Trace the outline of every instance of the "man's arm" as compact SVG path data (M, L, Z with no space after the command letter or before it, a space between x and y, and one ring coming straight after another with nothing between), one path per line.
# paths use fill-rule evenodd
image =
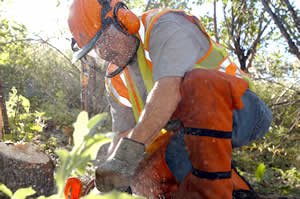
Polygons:
M148 96L145 107L137 124L130 133L128 137L137 141L143 143L147 146L149 146L157 135L159 135L161 129L165 126L175 110L181 99L180 88L182 77L165 77L155 82L156 83Z

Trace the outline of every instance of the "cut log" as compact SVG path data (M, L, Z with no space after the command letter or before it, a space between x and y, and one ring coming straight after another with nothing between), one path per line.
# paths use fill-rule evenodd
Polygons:
M50 158L43 152L42 152L38 146L30 143L16 143L18 144L10 143L11 144L0 142L0 183L4 184L10 189L14 192L20 188L26 188L31 186L36 192L35 196L45 195L46 196L53 194L54 190L54 166Z

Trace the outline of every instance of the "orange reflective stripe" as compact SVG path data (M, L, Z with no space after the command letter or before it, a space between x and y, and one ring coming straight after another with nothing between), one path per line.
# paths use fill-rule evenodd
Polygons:
M125 82L126 81L122 80L121 74L111 78L105 78L106 88L114 100L118 103L122 105L127 107L131 107L130 99L128 90L125 84ZM107 69L109 73L115 70L117 66L113 65L115 64L110 64Z
M228 63L229 59L229 56L226 56L219 64L217 70L221 70L219 71L224 72L226 71L226 67L231 63Z
M239 68L237 67L235 63L230 60L229 56L226 56L220 63L218 66L217 70L221 71L219 72L224 72L233 76L235 76L239 78L242 78L241 72Z
M213 45L211 40L209 40L210 42L210 47L208 51L201 59L196 62L196 64L198 64L208 57L211 52L213 48Z
M112 86L112 82L115 80L110 80L107 78L105 78L105 85L106 89L109 94L113 99L114 100L119 104L126 107L132 107L131 103L130 102L129 98L126 98L120 95L119 94L120 91L119 91L115 88Z
M161 16L166 13L169 12L184 12L183 10L168 9L164 10L158 14L153 16L152 16L150 20L148 21L151 21L151 23L149 24L144 23L147 25L144 27L149 26L146 29L147 33L146 31L146 36L145 40L146 38L145 44L146 42L145 49L148 50L149 50L149 43L150 33L153 26L157 20ZM156 9L151 12L147 13L146 20L147 22L147 18L149 14L158 10L159 9ZM154 17L155 16L155 17L152 21L152 17Z
M139 102L138 104L138 100L133 84L127 68L124 70L124 72L128 80L129 84L128 87L129 85L131 89L134 97L135 103L136 101L137 108L139 113L141 113L141 108Z
M152 13L157 11L160 9L157 9L149 11L141 16L142 20L142 21L147 32L146 33L146 37L144 42L146 43L144 50L149 51L149 43L150 33L153 26L158 18L164 14L168 12L176 12L183 13L187 19L196 24L200 26L201 29L209 39L210 43L210 47L208 52L199 60L195 63L197 64L204 60L204 59L208 57L211 52L213 48L213 45L211 40L210 37L201 23L197 18L186 13L185 11L181 10L177 10L171 9L165 10L161 12L157 15L151 16L154 17L153 22L152 19L148 21L151 21L151 23L150 25L145 22L147 22L147 18L151 12ZM152 69L152 66L151 59L148 63L151 67ZM148 24L148 28L147 26Z
M152 72L152 62L148 60L146 60L148 65L149 65L149 66Z
M157 9L153 9L148 11L144 13L143 14L141 17L144 27L146 27L146 23L148 15L151 13L155 12L161 8L155 8Z
M237 65L236 67L235 63L231 62L231 64L226 67L226 73L231 75L236 76Z
M111 82L113 87L115 88L120 96L124 97L129 100L129 94L125 85L124 84L124 83L120 76L118 76L112 80L115 80Z

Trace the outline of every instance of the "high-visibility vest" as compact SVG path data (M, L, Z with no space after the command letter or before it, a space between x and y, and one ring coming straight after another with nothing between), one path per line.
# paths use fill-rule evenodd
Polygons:
M144 82L144 86L149 94L154 85L152 74L152 63L149 51L149 40L151 29L160 16L169 12L173 12L183 16L190 21L198 26L199 29L205 34L209 41L210 47L207 53L195 63L195 68L211 69L220 71L247 80L250 88L253 92L255 90L254 85L244 72L242 72L230 58L229 55L222 46L214 42L207 33L197 17L189 14L182 10L162 9L154 9L145 13L140 17L141 27L138 36L141 40L137 55L138 65ZM144 107L144 103L138 90L136 84L130 76L127 67L122 73L112 78L106 78L106 89L114 100L123 106L132 108L136 120L137 122ZM111 63L108 67L107 72L113 71L117 67Z

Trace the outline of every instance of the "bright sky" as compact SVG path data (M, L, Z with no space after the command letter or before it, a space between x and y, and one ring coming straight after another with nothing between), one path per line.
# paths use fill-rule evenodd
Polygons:
M31 33L36 33L44 38L50 37L61 38L60 40L55 39L51 41L55 46L61 49L65 48L69 48L70 44L65 38L70 38L71 36L68 30L67 20L69 7L71 0L60 0L61 5L57 7L57 0L6 0L10 2L5 4L5 6L0 9L2 12L4 9L4 17L7 17L25 25ZM212 3L208 3L200 8L193 8L192 14L198 15L202 15L209 11L213 10ZM300 8L300 0L295 0L296 7ZM222 10L219 11L222 12Z
M6 3L3 8L0 8L2 12L4 9L4 17L7 17L20 23L26 25L26 26L30 33L36 33L44 38L50 37L51 38L55 37L56 39L49 40L57 47L62 48L69 48L70 43L65 40L66 37L70 38L71 36L68 30L67 20L69 7L71 0L68 1L62 0L60 6L57 7L57 0L10 0L9 3ZM193 14L196 14L198 9L193 10ZM63 37L58 42L57 38L61 38L59 37ZM203 11L203 6L201 10Z
M25 25L30 33L35 33L45 38L49 37L50 38L56 37L57 38L61 38L61 41L55 42L57 47L62 48L66 45L64 41L66 37L71 37L71 36L67 28L68 4L63 0L61 1L61 5L57 7L57 0L10 0L10 3L5 4L4 8L1 8L1 11L4 10L4 17L7 17L20 23ZM68 43L68 47L70 46Z

